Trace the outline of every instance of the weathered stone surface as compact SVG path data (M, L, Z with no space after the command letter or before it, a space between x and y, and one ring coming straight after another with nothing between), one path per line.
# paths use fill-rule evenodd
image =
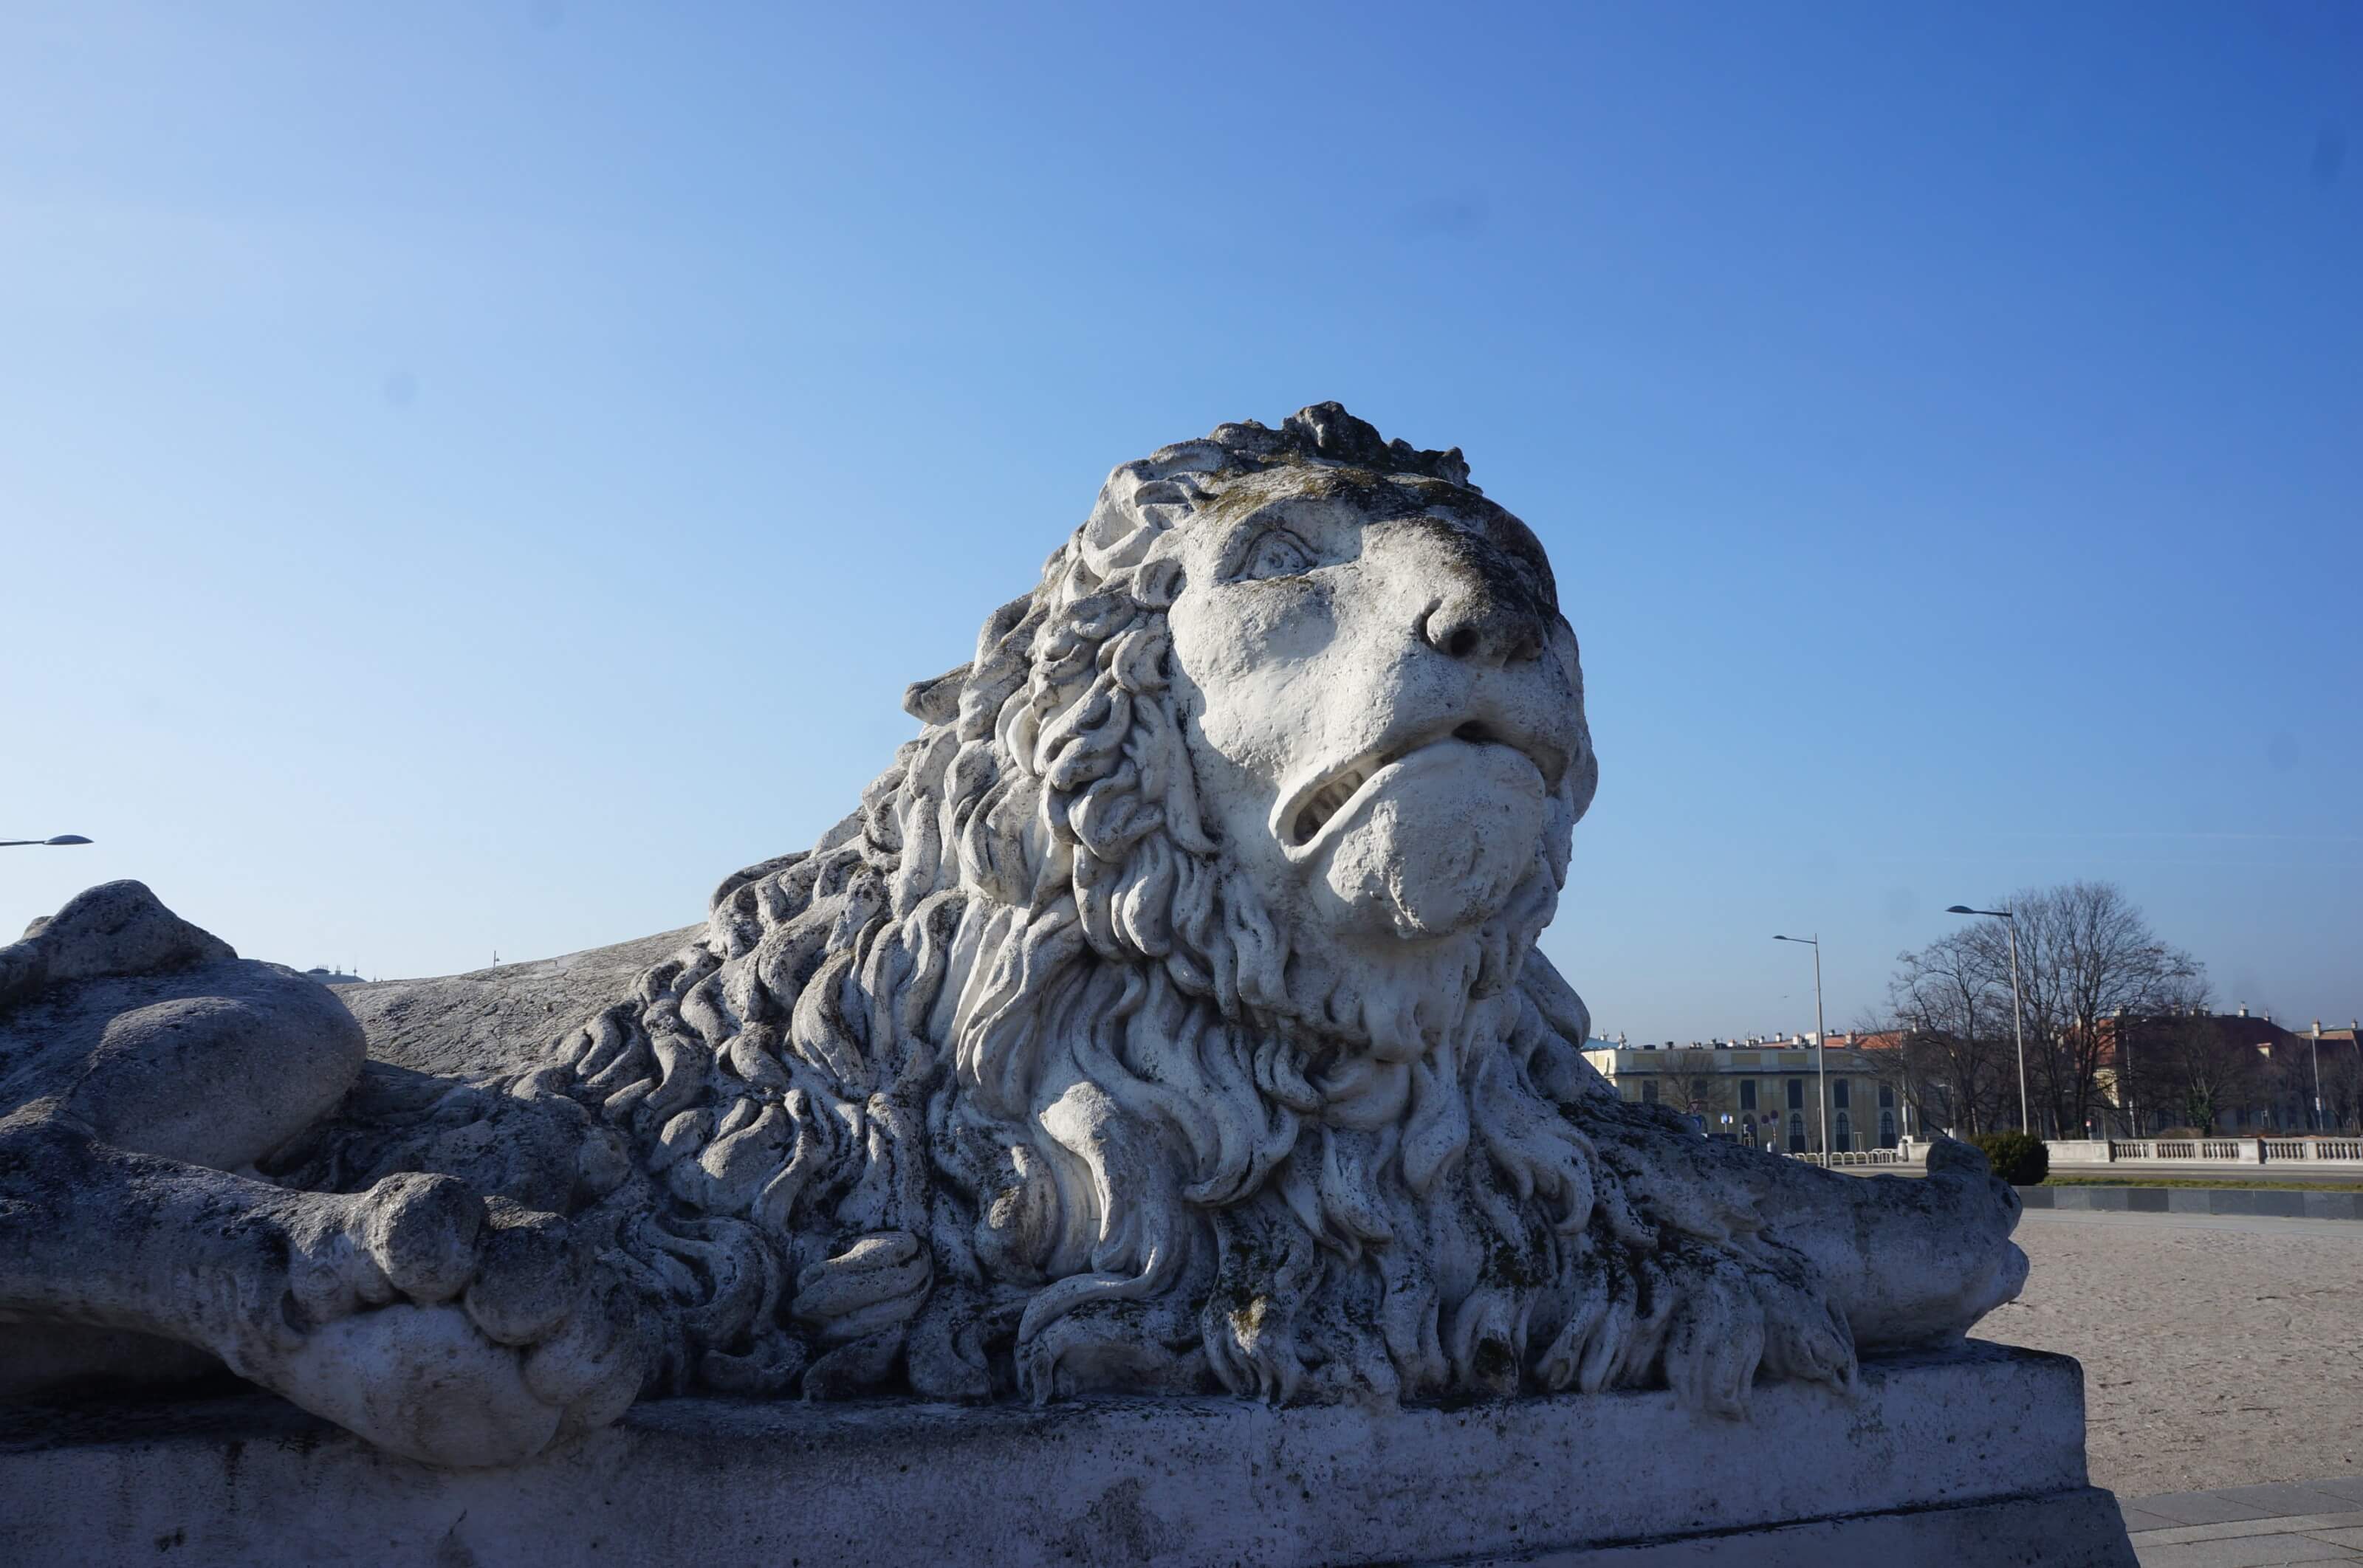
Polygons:
M634 981L704 933L691 927L550 959L505 965L450 977L375 982L338 988L336 994L366 1031L370 1059L446 1078L470 1080L513 1071L523 1047L554 1048L559 1040L632 988Z
M620 1426L502 1474L441 1473L386 1456L296 1415L239 1400L190 1408L171 1423L149 1415L0 1434L0 1558L66 1565L158 1558L177 1564L293 1564L362 1558L383 1564L641 1562L893 1564L1235 1564L1241 1568L1506 1560L1570 1565L1918 1563L2118 1568L2132 1562L2113 1501L2085 1486L2080 1373L2067 1359L1980 1346L1953 1356L1866 1362L1858 1397L1796 1382L1761 1390L1746 1424L1700 1414L1665 1391L1525 1398L1448 1409L1287 1408L1222 1399L1080 1401L1039 1410L879 1402L847 1406L674 1400L640 1405ZM92 1531L84 1499L110 1499L106 1527Z
M1582 1061L1585 1006L1534 947L1567 882L1572 834L1597 780L1575 637L1534 534L1470 483L1459 453L1414 450L1324 404L1270 428L1239 424L1119 467L1034 588L988 618L970 665L910 690L920 733L815 846L727 878L698 928L560 961L346 993L371 1057L328 993L234 957L130 883L93 890L0 958L0 1066L17 1091L0 1135L0 1302L51 1342L86 1330L180 1342L397 1452L453 1465L504 1465L612 1419L637 1395L915 1395L982 1403L1093 1394L1234 1395L1381 1409L1509 1396L1666 1387L1692 1409L1742 1415L1759 1381L1851 1387L1858 1351L1950 1343L2023 1282L2015 1196L1960 1144L1932 1149L1926 1180L1852 1179L1694 1137L1671 1115L1619 1101Z
M75 1386L172 1380L220 1364L399 1452L449 1464L505 1463L616 1417L646 1380L641 1317L604 1264L582 1255L556 1216L527 1211L495 1181L471 1189L454 1177L402 1162L342 1192L303 1190L236 1173L318 1129L333 1108L400 1098L364 1060L362 1030L332 992L283 966L250 962L171 914L137 883L92 889L0 954L0 1395L21 1397ZM438 1148L434 1108L475 1091L422 1079L433 1093L410 1143ZM531 1139L493 1163L516 1186L530 1168ZM580 1137L543 1152L572 1173Z

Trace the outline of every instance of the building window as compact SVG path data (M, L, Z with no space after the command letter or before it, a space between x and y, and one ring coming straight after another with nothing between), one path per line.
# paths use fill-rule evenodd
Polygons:
M1758 1085L1754 1079L1743 1079L1739 1085L1739 1106L1742 1110L1754 1110L1758 1105Z
M1892 1149L1897 1146L1896 1126L1893 1110L1881 1109L1879 1119L1880 1148Z
M1644 1079L1641 1090L1643 1103L1657 1103L1659 1097L1657 1080L1653 1079Z
M1839 1152L1850 1152L1853 1148L1850 1117L1847 1111L1842 1110L1836 1112L1835 1120L1834 1148Z
M1878 1105L1881 1110L1892 1110L1895 1104L1894 1085L1888 1083L1880 1083L1878 1088Z
M1850 1106L1850 1081L1842 1077L1832 1086L1834 1106L1839 1110L1847 1110Z
M1804 1120L1801 1111L1792 1110L1789 1115L1788 1148L1790 1153L1800 1154L1807 1152ZM1801 1087L1792 1081L1792 1089Z
M1787 1108L1792 1111L1801 1110L1803 1105L1804 1086L1803 1078L1792 1078L1787 1080L1786 1087Z

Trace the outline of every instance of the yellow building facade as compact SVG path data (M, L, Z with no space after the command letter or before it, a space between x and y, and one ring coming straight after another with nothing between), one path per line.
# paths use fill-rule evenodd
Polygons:
M1705 1134L1758 1148L1801 1154L1822 1150L1818 1066L1826 1065L1831 1147L1842 1153L1893 1147L1914 1132L1883 1053L1834 1044L1819 1055L1808 1040L1746 1043L1639 1046L1595 1043L1583 1052L1587 1061L1628 1101L1658 1104L1700 1118Z

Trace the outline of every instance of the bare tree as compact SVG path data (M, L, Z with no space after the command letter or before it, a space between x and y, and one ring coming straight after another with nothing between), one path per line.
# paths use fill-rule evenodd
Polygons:
M2113 1021L2120 1013L2145 1016L2169 1010L2204 973L2191 955L2163 944L2140 912L2113 883L2080 881L2049 888L2024 889L1991 907L2012 911L2014 922L1977 922L1957 933L1966 949L1963 961L1984 986L2002 991L2002 1012L2009 1013L2010 924L2016 927L2028 1087L2038 1131L2049 1136L2083 1136L2102 1121L2107 1110L2100 1077L2117 1054ZM2120 1102L2139 1088L2132 1078L2120 1076Z
M2124 1012L2112 1018L2110 1032L2113 1040L2118 1105L2129 1137L2145 1137L2155 1128L2185 1124L2188 1055L2194 1046L2185 1034L2192 1027L2188 1021L2208 1013L2212 1008L2211 995L2202 977L2170 989L2148 1012Z
M1707 1118L1715 1108L1715 1092L1718 1080L1712 1051L1685 1050L1673 1053L1673 1059L1665 1076L1667 1092L1676 1110Z
M2267 1049L2257 1080L2258 1093L2251 1109L2263 1112L2264 1124L2278 1132L2315 1131L2311 1112L2314 1102L2313 1072L2314 1057L2308 1042L2300 1035L2293 1039L2285 1037Z
M1867 1013L1859 1015L1851 1032L1854 1043L1868 1047L1865 1055L1877 1088L1887 1090L1896 1107L1908 1108L1924 1120L1933 1094L1922 1088L1915 1074L1910 1031L1896 1021ZM1898 1135L1911 1129L1907 1120L1897 1126ZM1880 1108L1875 1104L1871 1110L1875 1118ZM1947 1121L1936 1124L1949 1126L1955 1122ZM1871 1123L1874 1130L1879 1126L1874 1119Z
M2358 1121L2358 1110L2363 1110L2363 1055L2358 1055L2358 1043L2354 1042L2325 1043L2321 1064L2322 1094L2331 1128L2342 1131Z
M2266 1071L2265 1060L2252 1044L2226 1033L2215 1019L2203 985L2187 984L2169 1005L2140 1020L2130 1034L2136 1047L2151 1064L2148 1081L2159 1088L2163 1100L2178 1120L2203 1137L2214 1134L2220 1122L2258 1101Z
M1944 936L1918 952L1902 954L1889 989L1908 1088L1919 1121L1925 1126L1954 1129L1970 1135L2002 1128L2002 1083L2009 1056L2007 970L1999 987L1977 949L1976 932L1967 927Z

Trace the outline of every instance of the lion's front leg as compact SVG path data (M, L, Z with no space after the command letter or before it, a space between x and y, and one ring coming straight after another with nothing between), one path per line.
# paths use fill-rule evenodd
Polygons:
M1930 1147L1925 1177L1843 1176L1789 1160L1768 1161L1765 1232L1814 1260L1865 1351L1957 1343L1980 1318L2017 1296L2026 1278L2028 1260L2010 1238L2024 1206L2014 1190L1992 1176L1985 1156L1971 1146L1945 1138Z
M153 1335L201 1347L243 1375L390 1450L430 1463L461 1467L515 1463L569 1435L612 1421L639 1391L645 1363L636 1299L585 1267L558 1218L479 1199L450 1178L406 1174L354 1195L294 1192L226 1173L112 1149L39 1102L0 1121L0 1313Z
M1665 1231L1715 1242L1755 1238L1770 1246L1752 1251L1797 1258L1809 1269L1813 1288L1844 1317L1855 1345L1866 1351L1956 1343L1979 1319L2015 1296L2026 1277L2026 1259L2010 1239L2023 1207L2014 1190L1991 1176L1983 1155L1967 1145L1943 1140L1931 1149L1925 1178L1849 1176L1697 1137L1647 1109L1594 1095L1570 1103L1569 1114L1594 1138L1644 1220Z
M1547 1386L1609 1386L1639 1379L1654 1368L1703 1408L1736 1412L1758 1374L1854 1386L1857 1352L1955 1345L1980 1318L2015 1295L2025 1278L2026 1258L2009 1240L2021 1205L1975 1150L1947 1143L1932 1151L1927 1179L1850 1176L1702 1138L1667 1114L1592 1090L1568 1100L1562 1109L1592 1142L1603 1178L1582 1286L1564 1306L1565 1326L1537 1370Z

